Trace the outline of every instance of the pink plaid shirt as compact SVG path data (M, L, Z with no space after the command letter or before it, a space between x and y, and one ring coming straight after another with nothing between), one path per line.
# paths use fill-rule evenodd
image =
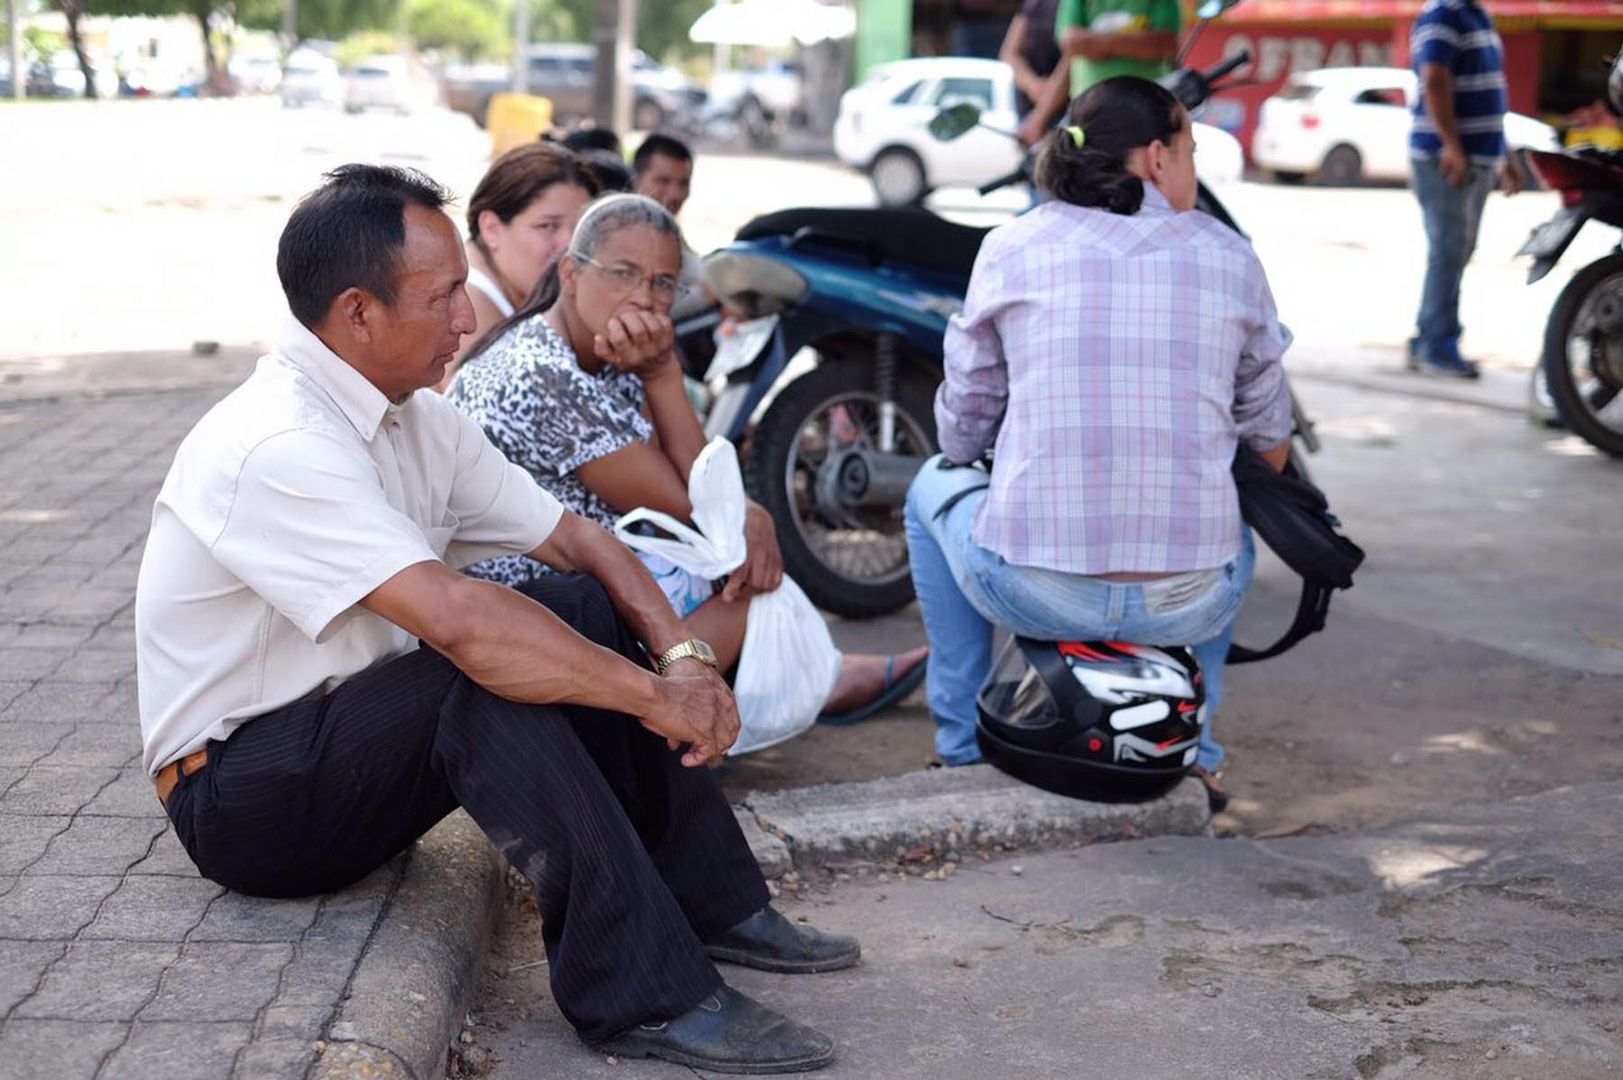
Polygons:
M991 486L974 526L974 540L1012 563L1080 574L1182 572L1223 567L1239 553L1242 523L1230 467L1239 438L1262 450L1284 443L1291 431L1291 401L1280 360L1292 337L1280 322L1263 268L1248 243L1205 213L1175 213L1155 186L1146 184L1144 205L1131 217L1052 201L991 232L979 253L963 311L951 319L945 342L946 377L935 404L940 446L951 461L974 461L996 442Z

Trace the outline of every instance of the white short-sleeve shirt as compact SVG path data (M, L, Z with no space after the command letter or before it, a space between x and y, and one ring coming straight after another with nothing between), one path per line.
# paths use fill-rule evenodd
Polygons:
M146 770L151 774L251 719L311 694L328 692L348 677L415 647L406 631L356 605L403 568L437 560L459 568L494 556L533 551L547 539L564 512L558 502L491 445L480 428L437 394L420 391L397 405L299 323L291 321L281 345L260 360L252 376L205 415L182 442L156 502L139 576L135 609L139 700Z

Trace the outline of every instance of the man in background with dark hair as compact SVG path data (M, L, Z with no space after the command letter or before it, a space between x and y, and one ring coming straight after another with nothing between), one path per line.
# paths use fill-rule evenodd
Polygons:
M858 944L792 925L767 905L767 889L730 808L707 769L737 738L738 712L706 643L690 639L641 561L600 527L566 511L444 398L431 392L473 321L460 232L443 211L447 193L412 170L350 164L297 206L281 237L276 265L293 316L278 347L183 440L156 503L135 599L138 675L145 766L181 842L204 876L249 896L308 896L343 888L375 870L460 805L535 888L556 1001L585 1041L625 1056L657 1056L715 1072L764 1072L816 1068L833 1059L833 1043L730 990L713 967L713 958L776 971L824 971L856 963ZM609 324L605 361L646 361L672 348L670 322L634 308ZM524 553L564 571L519 591L465 577L453 568L507 553Z
M689 197L695 158L690 149L681 141L671 136L655 133L647 136L633 155L632 164L635 192L656 201L676 217Z

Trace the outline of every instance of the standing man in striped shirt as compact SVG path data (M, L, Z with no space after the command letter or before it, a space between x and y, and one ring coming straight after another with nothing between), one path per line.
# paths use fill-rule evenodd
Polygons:
M1474 250L1486 197L1497 180L1509 195L1521 189L1518 173L1507 165L1503 120L1507 107L1503 44L1487 11L1475 0L1428 0L1412 28L1411 53L1421 88L1415 103L1411 142L1413 186L1422 210L1429 251L1416 337L1409 341L1408 358L1410 369L1455 378L1478 379L1478 367L1460 355L1459 297L1464 270Z

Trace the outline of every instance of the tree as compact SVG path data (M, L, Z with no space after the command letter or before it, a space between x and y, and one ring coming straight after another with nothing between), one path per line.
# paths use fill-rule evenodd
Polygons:
M688 32L694 21L706 10L712 6L710 0L646 0L638 8L637 44L646 52L662 62L674 54L691 54L701 49L689 40Z
M298 0L296 36L299 41L310 39L340 40L357 31L394 28L398 25L402 0ZM282 25L283 0L240 0L234 5L237 22L246 27L278 31Z
M697 50L688 39L688 31L694 21L712 5L711 0L642 0L638 9L637 45L652 56L663 60L673 52L690 53ZM530 0L534 6L532 39L540 41L587 41L591 39L596 0Z
M90 12L88 0L53 0L54 4L66 19L69 41L75 53L85 84L84 94L88 98L97 98L93 68L86 53L80 28L80 20ZM14 78L21 77L21 73L14 73Z
M505 54L509 45L506 13L493 4L479 0L411 0L407 12L407 28L412 39L419 47L454 52L466 60Z

